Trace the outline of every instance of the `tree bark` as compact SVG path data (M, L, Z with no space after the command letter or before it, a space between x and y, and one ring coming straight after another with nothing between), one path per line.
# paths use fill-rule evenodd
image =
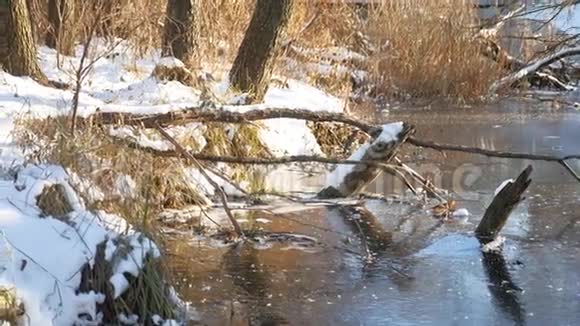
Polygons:
M368 164L364 162L351 167L347 167L339 165L327 176L326 187L317 194L317 198L337 198L348 197L359 192L376 178L383 170L380 166ZM369 142L362 146L349 157L349 160L371 161L381 161L387 164L395 157L400 147L414 131L414 127L405 123L400 123L400 130L389 137L381 137L382 133ZM398 125L399 123L395 123L383 126L388 131Z
M524 199L523 194L527 189L531 182L530 176L533 170L531 165L528 166L518 177L515 181L508 182L495 196L486 211L475 232L475 235L482 244L486 244L494 240L505 224L510 215L517 205Z
M250 92L253 101L258 102L262 100L267 90L274 56L274 51L278 38L280 34L287 24L293 0L258 0L256 4L252 18L243 40L239 48L237 56L230 72L230 79L232 87L243 92Z
M372 136L377 136L382 131L380 127L352 118L341 113L337 113L322 111L314 111L307 109L299 109L268 107L262 105L232 106L224 106L206 103L196 107L191 107L178 111L156 114L147 114L124 112L98 112L83 119L85 121L94 121L100 124L116 124L136 126L140 126L146 128L154 128L158 125L164 127L180 125L184 125L192 122L212 122L235 123L245 123L251 121L285 118L321 122L338 122L352 126L357 128Z
M7 3L4 3L0 0L0 68L7 65L6 60L8 56L8 41L9 31L8 33L9 28L10 12Z
M28 76L42 83L47 83L47 79L40 69L37 60L37 53L36 46L32 32L32 27L29 18L28 8L25 0L9 0L6 2L0 2L0 6L7 6L9 11L7 29L8 40L7 44L8 48L8 52L6 57L0 59L6 71L16 76Z
M193 32L194 7L193 0L169 0L167 4L166 13L166 19L163 40L163 56L172 56L184 62L190 61L193 55L195 43Z
M50 27L46 41L47 46L55 49L60 53L66 55L72 55L74 52L74 39L71 38L74 36L69 34L70 30L67 30L71 23L73 10L74 0L49 0L48 5L48 16Z

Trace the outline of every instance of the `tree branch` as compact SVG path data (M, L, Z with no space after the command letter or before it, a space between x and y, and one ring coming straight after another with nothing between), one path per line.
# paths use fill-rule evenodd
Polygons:
M148 128L156 128L157 125L164 127L175 125L182 125L194 122L207 122L240 123L259 120L277 119L281 118L296 119L319 122L338 122L356 127L369 134L373 134L381 130L381 128L347 116L341 113L336 113L303 109L281 108L275 108L262 105L227 106L216 105L211 103L201 103L199 106L187 108L182 110L159 114L142 114L119 112L98 112L85 118L85 121L93 120L101 124L115 124L137 126Z
M442 144L430 141L421 140L414 137L410 137L407 142L418 147L429 148L440 151L448 151L463 152L493 157L517 159L525 159L537 161L559 162L574 159L580 159L580 154L570 155L561 157L557 156L538 154L523 153L502 151L490 150L479 148L460 145L446 144Z
M576 180L580 182L580 177L567 162L569 160L576 159L580 159L580 154L570 155L560 157L556 156L548 155L524 153L497 151L459 145L441 144L430 141L425 141L410 137L407 141L413 145L419 147L429 148L440 151L450 151L470 153L492 157L515 159L524 159L536 161L556 162L564 167Z
M488 93L492 94L496 93L499 88L503 87L508 86L531 75L535 73L542 68L551 64L563 58L580 54L580 47L575 47L566 49L560 51L549 55L530 64L516 72L509 75L493 83L490 88Z
M227 203L227 199L226 195L224 191L207 173L204 168L202 164L186 150L170 135L160 126L157 126L156 128L162 136L166 138L169 141L175 146L176 150L180 152L182 156L190 160L199 170L202 175L210 184L218 194L224 207L225 212L234 228L235 231L238 236L244 238L244 233L236 219L234 217Z

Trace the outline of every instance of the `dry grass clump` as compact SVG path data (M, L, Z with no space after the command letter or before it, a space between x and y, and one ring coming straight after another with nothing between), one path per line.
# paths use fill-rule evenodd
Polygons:
M17 299L15 288L9 288L2 286L0 288L0 321L7 323L9 325L17 325L23 322L23 316L25 313L25 306Z
M87 121L80 124L73 138L70 134L70 129L64 117L43 120L19 119L16 139L28 154L30 160L37 163L51 163L61 165L78 177L76 188L93 208L105 209L127 217L134 215L135 209L146 203L154 213L167 208L181 208L192 205L206 206L210 203L208 198L197 188L194 180L189 172L191 168L185 160L176 157L162 156L128 145L134 142L118 136L112 136L109 129ZM258 126L252 125L232 126L216 124L207 124L180 128L175 138L185 147L208 154L219 155L266 157L271 156L258 137ZM251 167L241 165L232 167L226 174L234 180L248 182L250 186L255 186L263 183L263 177L253 171ZM137 139L145 137L154 140L163 139L154 131L132 130L129 138Z
M353 127L338 123L328 122L307 122L307 126L309 127L316 139L321 149L324 154L331 157L346 158L350 156L352 152L368 141L370 137L366 134L358 129Z
M485 93L492 81L498 79L500 67L480 54L479 45L474 40L477 19L471 2L462 0L429 0L403 1L387 0L363 9L346 1L295 1L286 32L281 36L280 44L285 45L278 54L286 59L276 61L275 73L304 80L339 96L343 96L351 91L350 73L355 70L369 71L371 83L378 85L377 92L390 97L440 97L464 100L476 99ZM65 36L82 43L91 23L101 10L102 14L97 35L127 39L137 53L141 55L161 47L166 1L158 0L112 0L78 4L77 23ZM236 55L255 6L256 0L216 1L197 1L194 25L196 54L188 67L194 72L201 67L220 78L225 76ZM32 0L34 18L41 36L48 25L46 5L48 0ZM364 55L355 60L336 53L344 49Z
M120 297L114 298L114 287L110 282L113 272L113 265L120 260L131 259L128 254L135 248L131 248L128 238L121 236L113 241L117 248L110 260L105 258L105 250L107 243L103 242L97 246L94 262L85 264L81 271L81 281L77 290L82 293L88 293L92 291L103 294L105 298L103 302L98 305L98 311L102 313L103 323L108 324L118 324L120 315L129 316L138 315L140 325L155 325L152 316L157 315L163 319L174 319L182 317L178 304L174 299L168 279L167 267L161 258L154 258L148 253L137 277L127 273L122 274L130 284L127 290Z
M58 41L69 44L82 43L89 37L91 28L97 19L95 34L99 36L110 38L117 37L126 40L139 55L143 55L154 49L158 49L161 43L162 27L165 15L166 1L156 0L97 0L99 1L74 2L74 10L71 18ZM46 38L50 28L48 13L48 0L32 0L30 3L31 15L34 22L36 36L42 40Z
M61 184L54 184L50 186L44 187L41 193L36 198L38 207L42 213L40 217L51 216L65 222L68 222L68 214L74 210L67 197L65 187Z
M243 157L256 157L267 158L272 156L268 148L262 142L259 136L259 126L253 124L231 125L230 126L217 123L206 123L204 135L207 142L202 151L204 154ZM237 164L230 164L230 178L237 183L248 182L247 190L249 193L263 191L265 186L265 175L259 167Z
M491 82L499 76L499 67L481 54L479 46L474 40L475 31L473 27L477 22L471 2L462 0L418 0L414 1L389 1L375 7L370 13L369 22L366 26L366 32L376 45L376 52L370 57L372 76L385 94L419 97L446 97L464 99L471 99L485 94Z
M93 208L110 210L128 217L132 216L135 208L145 202L154 210L181 207L188 205L208 205L208 200L191 185L183 160L170 157L159 157L141 150L129 148L117 138L110 136L108 130L94 125L84 124L73 137L64 118L42 120L20 120L16 138L20 144L29 154L29 158L34 162L59 164L78 176L76 188ZM197 144L190 134L177 138L185 145L195 149Z
M361 17L355 6L346 2L304 1L299 1L294 5L293 9L287 30L288 39L297 41L300 45L311 48L344 47L355 50L361 50L364 43L364 37L356 27L360 24ZM313 17L317 17L311 22Z

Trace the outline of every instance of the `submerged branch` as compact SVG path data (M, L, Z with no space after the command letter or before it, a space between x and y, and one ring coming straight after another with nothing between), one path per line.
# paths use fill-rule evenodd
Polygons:
M338 122L353 126L374 137L378 136L382 128L378 126L358 120L341 113L319 112L302 109L280 108L266 107L262 105L234 106L221 106L206 103L199 106L172 112L160 114L140 114L117 112L98 112L84 119L85 122L94 121L101 124L116 124L154 128L173 125L181 125L193 122L245 123L250 121L285 118L323 122ZM434 150L463 152L500 158L555 162L563 166L576 180L580 181L580 177L565 161L580 158L580 154L559 157L550 155L498 151L452 144L441 144L431 141L422 140L415 137L409 137L406 141L415 146L434 149ZM219 162L234 164L267 165L313 162L328 164L357 164L364 163L370 166L384 167L385 162L370 160L359 161L303 155L274 158L263 158L220 156L215 156L188 152L194 159L202 161ZM118 142L123 142L130 147L149 152L155 155L169 157L178 157L182 155L174 150L159 150L141 145L135 142L120 138ZM580 48L570 49L576 51L580 54Z

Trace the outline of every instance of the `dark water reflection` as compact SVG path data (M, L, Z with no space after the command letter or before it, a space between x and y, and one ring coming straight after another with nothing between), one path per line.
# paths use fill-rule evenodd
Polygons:
M286 214L279 218L265 213L257 217L271 220L263 228L272 231L288 231L315 236L320 242L312 253L283 243L259 250L248 244L234 248L213 248L192 239L177 240L173 246L174 258L171 263L177 271L179 292L200 311L203 324L216 325L569 325L580 325L580 183L574 181L559 165L518 160L502 160L457 153L440 153L410 147L404 150L403 158L420 170L431 174L443 187L455 191L461 207L467 207L472 215L463 223L436 224L422 208L405 204L370 203L369 209L375 213L379 222L392 232L392 244L371 264L360 257L364 247L359 240L359 232L335 210L317 209ZM538 108L527 108L526 115L518 105L507 105L500 108L480 108L462 109L448 108L392 111L384 120L403 120L415 123L420 138L493 149L561 155L580 153L580 115L573 112L544 113ZM534 165L533 184L527 194L528 199L518 207L502 233L506 238L502 254L482 253L472 233L497 185L507 178L515 177L528 163ZM372 189L387 193L400 191L396 183L386 177L374 184Z

